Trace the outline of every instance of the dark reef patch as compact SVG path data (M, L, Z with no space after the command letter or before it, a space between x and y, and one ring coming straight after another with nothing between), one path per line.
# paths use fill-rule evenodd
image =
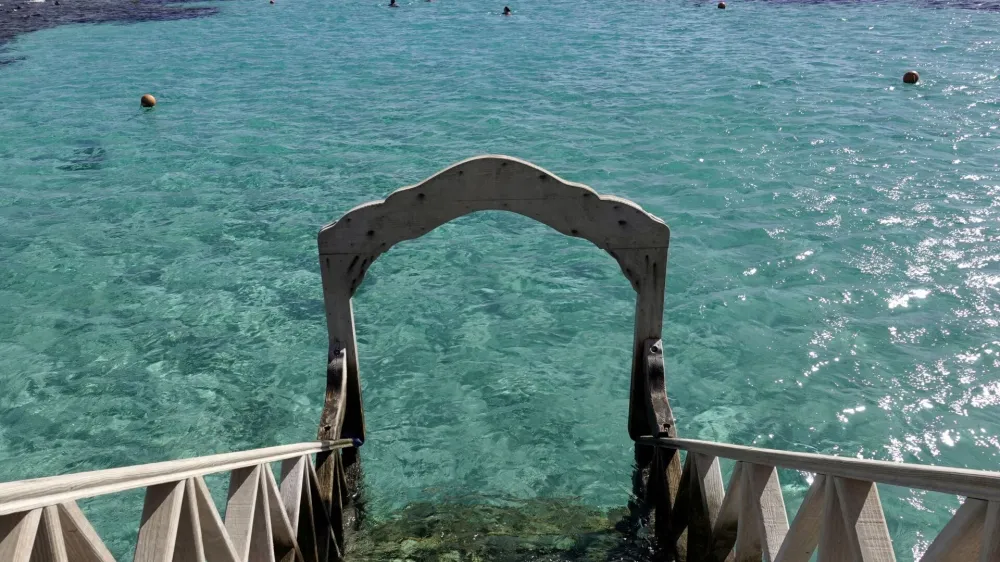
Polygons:
M183 0L47 0L43 2L33 2L25 0L0 0L0 46L20 34L67 24L120 22L124 23L146 21L187 19L217 14L217 8L200 6L178 6ZM18 60L0 58L0 66Z

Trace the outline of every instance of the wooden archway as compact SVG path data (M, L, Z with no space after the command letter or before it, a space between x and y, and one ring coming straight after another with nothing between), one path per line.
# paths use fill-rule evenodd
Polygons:
M401 241L417 238L445 223L473 212L490 210L509 211L535 219L564 234L588 240L613 256L637 293L628 430L631 437L664 434L673 428L663 382L661 335L669 230L666 224L627 199L600 195L585 185L566 181L526 161L506 156L487 155L464 160L415 185L396 190L385 199L358 206L319 231L318 243L330 347L326 399L319 430L320 439L350 438L364 440L365 428L351 298L375 259Z

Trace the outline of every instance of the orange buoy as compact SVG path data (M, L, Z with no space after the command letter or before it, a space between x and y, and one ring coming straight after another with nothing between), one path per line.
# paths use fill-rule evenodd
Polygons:
M916 84L919 80L919 74L915 71L908 71L904 74L903 79L904 83L909 84Z
M140 102L141 106L146 108L150 108L156 105L156 101L155 97L150 94L146 94L141 97Z
M727 6L725 2L719 2L718 5L718 9L726 9Z

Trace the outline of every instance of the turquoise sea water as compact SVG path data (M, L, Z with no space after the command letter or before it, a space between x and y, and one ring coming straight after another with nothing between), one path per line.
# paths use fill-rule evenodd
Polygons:
M2 54L22 60L0 67L0 481L307 440L314 436L323 393L326 346L314 234L347 210L477 153L503 153L525 158L571 180L635 200L672 227L664 333L670 393L682 435L742 444L997 470L1000 447L1000 13L901 2L823 4L731 2L728 10L689 1L530 2L513 6L515 17L498 17L502 4L459 0L403 1L396 11L368 1L256 0L220 4L220 15L196 20L57 28L18 37ZM627 502L632 459L625 428L634 293L609 256L514 214L481 214L465 218L391 251L374 265L354 301L370 438L363 449L371 514L376 520L420 499L567 498L607 510ZM887 487L880 490L901 561L920 553L958 504L957 498ZM141 493L84 504L116 553L128 553L141 508ZM807 486L804 474L782 472L789 507L795 507ZM139 111L137 98L148 91L160 100L154 111ZM899 77L911 67L922 74L920 85L904 87Z

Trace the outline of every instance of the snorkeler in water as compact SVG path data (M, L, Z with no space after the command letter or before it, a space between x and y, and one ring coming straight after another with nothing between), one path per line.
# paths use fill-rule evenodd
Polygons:
M505 5L502 16L503 15L505 16L509 16L512 15L512 12L510 8L506 6Z
M395 8L399 7L396 2L396 0L390 0L389 7Z

